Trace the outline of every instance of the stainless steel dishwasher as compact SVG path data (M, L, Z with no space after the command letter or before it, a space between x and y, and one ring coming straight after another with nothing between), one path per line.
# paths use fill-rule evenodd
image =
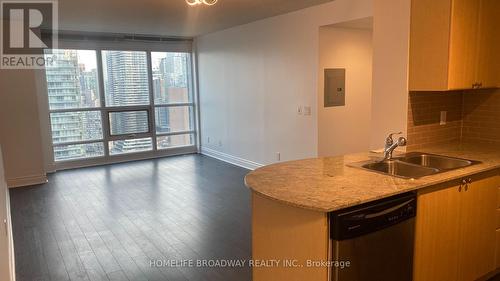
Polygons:
M405 194L330 213L331 255L330 270L330 280L337 281L402 281L412 281L414 235L416 208L416 195L412 193Z

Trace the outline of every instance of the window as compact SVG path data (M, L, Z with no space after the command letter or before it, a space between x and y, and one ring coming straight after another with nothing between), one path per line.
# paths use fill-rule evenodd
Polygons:
M141 133L145 133L149 132L149 119L147 111L126 111L122 112L109 112L109 119L110 133L112 136L117 135L134 134Z
M98 81L96 52L88 50L53 50L51 55L55 56L54 64L46 67L46 77L48 90L49 110L67 109L88 108L95 108L100 106Z
M146 52L128 51L102 51L102 58L104 82L106 106L119 106L142 105L150 105L149 94L149 88Z
M171 107L157 107L155 110L156 130L157 134L177 132L190 131L193 129L193 121L191 117L193 114L192 107L188 106L173 106Z
M100 111L93 110L100 107L96 52L85 50L53 50L51 55L55 56L54 64L47 66L46 71L47 88L54 155L55 161L69 160L104 156L103 133Z
M84 111L82 112L64 112L52 113L50 114L52 133L52 139L54 144L60 144L64 143L94 140L103 140L103 135L101 121L101 116L99 111Z
M117 141L113 141L109 142L110 154L113 155L132 153L137 152L148 151L152 150L152 138L143 138L141 139L130 139Z
M185 53L151 52L153 89L155 106L154 110L155 122L155 131L157 135L157 149L167 149L173 147L194 145L194 105L191 90L190 92L189 66L189 55Z
M167 149L172 147L185 146L193 145L194 143L194 138L193 134L183 134L179 135L161 136L157 138L157 143L158 149Z
M179 103L186 103L191 102L191 96L188 87L189 82L188 79L188 54L184 53L151 52L152 59L153 77L153 89L156 106L157 105Z
M46 51L46 55L55 56L55 63L46 67L46 76L54 157L56 162L94 158L99 157L103 158L116 156L158 151L166 151L177 148L196 145L195 116L193 97L191 90L190 54L181 52L160 52L117 50L88 50L59 49Z

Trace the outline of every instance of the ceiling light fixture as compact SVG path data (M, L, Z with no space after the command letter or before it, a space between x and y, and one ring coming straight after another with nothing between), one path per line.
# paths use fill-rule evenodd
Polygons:
M194 6L202 4L209 6L211 6L217 3L219 1L217 0L185 0L188 5L190 6Z

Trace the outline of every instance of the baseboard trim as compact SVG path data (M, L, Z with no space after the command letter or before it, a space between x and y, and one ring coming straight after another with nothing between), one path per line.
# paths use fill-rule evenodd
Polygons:
M42 174L44 175L37 175L22 177L6 179L7 185L9 188L13 188L27 186L41 184L48 182L48 180L46 174Z
M201 147L201 154L220 160L231 164L251 170L254 170L260 167L264 166L265 165L261 164L245 159L228 154L221 152L205 147Z

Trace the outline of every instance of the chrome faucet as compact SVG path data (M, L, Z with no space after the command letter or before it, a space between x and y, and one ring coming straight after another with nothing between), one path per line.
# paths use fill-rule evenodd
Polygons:
M406 146L408 140L404 137L399 137L397 142L394 142L392 136L402 134L402 132L398 132L398 133L390 133L386 139L384 151L384 160L391 160L392 158L393 151L399 146Z

